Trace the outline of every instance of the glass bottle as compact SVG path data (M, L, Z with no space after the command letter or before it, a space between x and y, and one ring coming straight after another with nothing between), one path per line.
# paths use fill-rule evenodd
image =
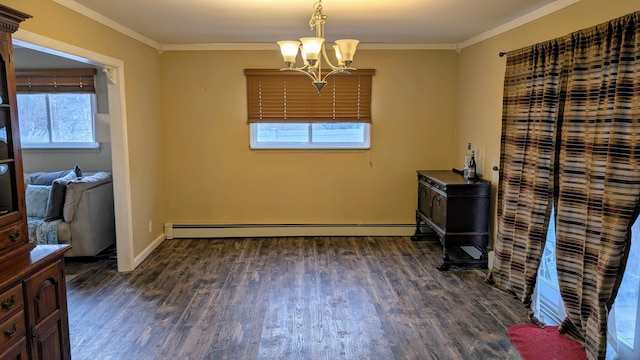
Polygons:
M471 143L467 143L467 151L464 158L463 176L465 180L469 180L469 175L471 159Z
M476 166L475 155L475 151L472 151L471 154L469 165L468 178L466 179L475 179L476 177Z

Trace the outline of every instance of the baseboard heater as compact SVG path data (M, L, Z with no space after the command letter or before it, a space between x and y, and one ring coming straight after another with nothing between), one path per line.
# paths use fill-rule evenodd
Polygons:
M165 239L194 238L222 238L245 237L276 237L299 236L412 236L415 231L415 224L191 224L165 223Z

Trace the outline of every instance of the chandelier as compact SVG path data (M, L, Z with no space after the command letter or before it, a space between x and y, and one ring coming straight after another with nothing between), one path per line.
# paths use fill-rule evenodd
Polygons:
M302 37L299 41L277 41L280 48L286 67L281 69L295 71L303 73L311 78L313 84L319 93L326 84L326 79L332 75L357 69L350 67L352 61L359 41L354 39L344 39L336 40L333 46L336 55L337 65L332 64L327 55L324 43L324 27L327 17L322 12L322 0L318 0L314 5L314 10L309 21L309 25L312 32L315 28L316 37ZM328 64L331 70L323 76L322 69L322 61L320 54ZM294 67L298 51L299 48L303 62L303 66L299 67Z

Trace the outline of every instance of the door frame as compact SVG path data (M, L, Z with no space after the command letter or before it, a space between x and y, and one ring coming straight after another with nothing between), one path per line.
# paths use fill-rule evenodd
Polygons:
M107 75L108 100L109 104L111 146L116 232L117 261L118 271L123 272L133 271L136 265L134 261L131 198L131 187L129 167L129 157L127 127L125 89L124 64L122 60L111 57L27 31L20 28L13 36L14 43L27 48L84 63L101 66Z

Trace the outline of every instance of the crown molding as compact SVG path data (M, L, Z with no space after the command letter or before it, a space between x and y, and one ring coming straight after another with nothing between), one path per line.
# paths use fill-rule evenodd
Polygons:
M558 0L521 17L478 35L462 42L459 47L462 49L506 32L533 21L581 1L582 0Z
M277 43L208 43L204 44L167 44L161 46L161 51L214 51L237 50L266 50L271 51L279 49ZM454 43L438 44L417 44L413 43L409 44L393 43L360 43L357 50L457 50L459 45Z
M427 43L362 43L358 44L358 50L456 50L458 45L454 43L435 43L431 44Z
M106 17L76 2L72 0L52 0L60 5L87 17L97 22L123 34L143 43L159 51L162 49L161 44L140 34L129 28Z
M279 50L277 43L205 43L203 44L166 44L161 47L162 51L213 51L236 50Z

